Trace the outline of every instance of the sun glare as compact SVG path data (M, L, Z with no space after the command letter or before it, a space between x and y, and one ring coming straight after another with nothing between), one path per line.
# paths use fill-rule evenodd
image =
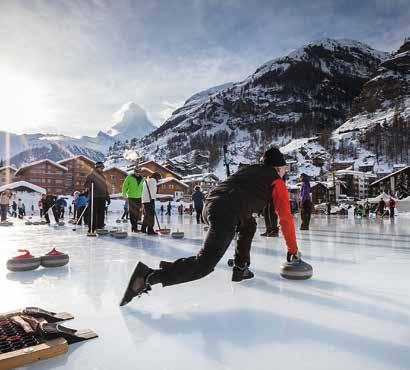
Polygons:
M0 130L4 130L18 133L22 133L23 131L36 128L38 125L43 124L50 119L47 109L45 88L35 81L34 79L19 75L16 73L3 70L0 70Z

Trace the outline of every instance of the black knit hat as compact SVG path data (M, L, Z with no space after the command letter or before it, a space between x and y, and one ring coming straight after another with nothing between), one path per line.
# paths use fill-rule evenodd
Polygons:
M277 147L272 147L265 152L262 158L263 163L267 165L272 165L275 167L285 166L286 162L283 155Z
M99 169L97 168L99 168L103 169L104 167L104 163L100 161L98 161L97 163L96 161L95 168Z

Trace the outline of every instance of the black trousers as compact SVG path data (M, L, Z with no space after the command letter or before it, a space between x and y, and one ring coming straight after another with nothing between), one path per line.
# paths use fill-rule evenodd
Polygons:
M88 230L89 232L93 232L97 229L101 229L105 226L104 222L105 212L105 207L106 199L104 198L95 197L94 199L93 206L93 219L91 219L91 200L89 201L88 216Z
M278 218L274 207L273 202L269 202L264 208L263 212L264 216L265 224L267 233L268 232L275 232L275 233L279 232L278 222Z
M182 258L166 265L160 271L160 279L163 286L167 286L184 283L202 278L211 273L226 251L238 230L238 237L237 246L235 252L235 264L239 266L243 266L250 263L250 255L251 243L256 230L256 221L251 215L240 223L239 220L239 211L234 209L233 203L228 196L222 195L218 198L206 201L203 214L205 221L210 227L208 232L205 238L203 246L197 255L186 258Z
M132 229L137 229L138 227L138 223L141 219L141 198L128 198L129 207L129 211L130 221Z
M306 201L302 203L301 212L301 217L302 221L301 228L309 228L310 221L311 217L312 209L312 202L309 200Z
M45 219L48 224L50 223L50 219L48 213L49 209L51 208L52 210L53 215L56 223L60 222L59 221L59 210L55 208L57 207L55 206L53 207L49 207L44 208L43 212Z
M151 200L151 202L149 203L143 203L144 205L144 218L142 224L150 229L152 229L154 227L155 221L155 200Z
M7 219L7 214L9 206L8 204L2 204L1 207L1 221L6 221Z
M196 214L196 219L198 224L200 223L204 223L204 220L202 215L203 209L203 207L199 207L201 208L195 208Z

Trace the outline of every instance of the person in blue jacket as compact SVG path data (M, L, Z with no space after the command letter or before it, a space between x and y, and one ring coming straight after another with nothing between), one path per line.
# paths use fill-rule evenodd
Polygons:
M82 193L80 194L79 194L75 201L75 205L77 210L77 221L78 225L82 225L82 220L84 217L84 223L87 224L87 221L86 216L87 212L83 212L87 206L88 200L87 194L86 193Z

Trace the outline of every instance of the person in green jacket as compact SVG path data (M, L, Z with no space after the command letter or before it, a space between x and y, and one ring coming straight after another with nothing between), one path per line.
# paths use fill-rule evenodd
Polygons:
M144 179L137 167L135 167L134 172L126 177L122 186L122 197L128 199L129 207L129 215L131 224L131 228L132 232L139 232L138 227L138 223L141 218L141 198L142 196Z

